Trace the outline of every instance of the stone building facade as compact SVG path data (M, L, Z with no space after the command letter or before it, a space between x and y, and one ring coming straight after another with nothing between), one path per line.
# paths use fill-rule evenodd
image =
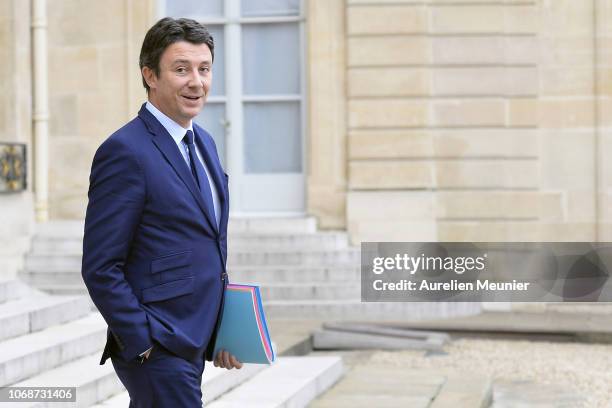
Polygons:
M354 244L363 240L472 241L607 240L610 235L612 168L606 157L612 152L612 0L424 0L302 0L299 18L304 27L303 60L305 113L304 140L304 214L315 216L321 229L347 229ZM113 131L134 116L145 97L137 64L140 45L148 27L160 17L160 0L48 1L46 16L48 68L48 201L37 201L35 160L34 105L32 10L36 1L0 0L0 141L25 143L28 147L28 189L24 192L0 195L3 268L16 268L42 207L48 211L48 219L82 219L85 212L90 164L97 146Z

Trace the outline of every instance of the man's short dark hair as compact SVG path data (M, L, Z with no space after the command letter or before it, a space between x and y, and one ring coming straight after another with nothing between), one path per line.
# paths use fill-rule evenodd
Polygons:
M176 42L182 41L186 41L193 44L206 44L209 48L214 62L214 41L212 36L206 27L200 23L192 19L182 18L176 19L169 17L165 17L159 21L149 29L145 36L142 46L139 59L140 70L147 65L159 78L160 72L160 62L161 56L167 47ZM142 80L147 93L149 92L149 87L143 75Z

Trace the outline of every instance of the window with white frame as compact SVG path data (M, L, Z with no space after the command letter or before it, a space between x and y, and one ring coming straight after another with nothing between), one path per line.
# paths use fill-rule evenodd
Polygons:
M196 121L205 127L214 137L224 162L229 154L240 153L243 172L249 173L302 172L302 87L302 13L300 0L170 0L162 2L164 16L194 18L207 26L215 40L215 58L213 70L213 87L207 105ZM234 126L242 123L243 142L241 152L227 152L226 131L236 132ZM228 65L240 62L240 70Z

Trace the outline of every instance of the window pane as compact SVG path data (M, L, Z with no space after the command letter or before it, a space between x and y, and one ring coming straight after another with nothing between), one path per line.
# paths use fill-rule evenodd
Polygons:
M241 12L242 16L278 16L299 15L300 5L300 0L259 0L255 1L251 0L241 0Z
M301 172L302 166L302 151L300 133L301 126L300 119L300 104L296 102L262 102L258 103L245 103L245 113L244 152L246 173L264 173Z
M200 0L168 0L165 2L166 6L166 15L172 17L222 17L224 13L223 0L208 0L204 1Z
M226 154L225 153L225 128L224 124L225 120L225 104L221 103L207 103L201 112L194 120L199 125L211 134L215 142L220 160L224 168L226 168L225 161Z
M217 25L207 26L214 40L214 54L215 52L213 67L213 77L211 95L217 96L225 94L225 54L224 31L223 26Z
M249 95L258 94L300 94L300 58L299 27L297 23L283 23L281 24L251 24L242 26L242 40L244 93Z

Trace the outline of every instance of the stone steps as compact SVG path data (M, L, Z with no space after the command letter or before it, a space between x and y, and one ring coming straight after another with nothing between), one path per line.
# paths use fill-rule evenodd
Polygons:
M244 265L228 267L228 273L231 281L236 282L282 283L331 282L341 283L346 282L358 282L360 278L360 266L335 266L315 265L311 266L291 265L273 265L251 266ZM82 284L80 269L76 269L54 272L49 270L29 271L23 274L24 281L43 285L48 284Z
M0 269L3 279L14 278L23 268L24 260L24 256L28 251L30 247L31 239L27 232L28 231L21 231L16 234L11 231L0 247Z
M106 340L106 324L99 313L91 313L86 316L75 320L43 329L39 331L4 340L0 344L0 387L17 382L62 365L97 351L101 351Z
M358 281L354 284L333 284L328 282L288 283L261 283L262 298L264 302L265 311L268 318L311 318L341 320L339 319L358 320L363 319L392 321L430 319L437 319L475 314L480 311L480 304L476 303L410 302L360 302L360 287ZM73 285L48 285L41 288L53 293L77 293L86 294L85 284L78 282ZM240 283L256 283L258 282L240 281Z
M217 398L248 380L263 370L267 369L266 365L244 364L243 368L239 370L228 370L216 367L211 363L207 362L202 379L202 387L203 399L206 403ZM124 408L128 406L130 402L129 394L122 385L120 392L105 400L101 401L91 408Z
M327 265L331 264L338 265L360 265L360 250L355 248L347 248L342 250L304 251L233 251L228 258L228 268L245 265ZM45 271L54 272L81 271L82 253L61 253L31 253L26 258L25 266L26 270L32 272Z
M360 282L361 273L359 265L352 266L348 265L276 265L246 266L235 266L227 268L231 282L258 282L262 285L269 282L276 283L291 283L320 282L336 283L353 282Z
M358 281L353 281L349 283L331 283L323 281L318 282L280 283L260 282L253 280L231 280L234 282L245 284L251 284L260 286L260 291L265 304L266 299L285 300L323 300L346 299L359 299L361 287ZM88 294L87 290L83 282L79 282L80 276L74 274L73 278L70 282L64 283L49 283L38 280L37 285L40 289L46 292L57 296L71 294L84 296Z
M28 332L2 331L3 335L10 333L16 337L0 339L0 386L34 387L38 386L77 387L77 403L38 402L20 403L22 407L91 407L128 406L129 400L126 391L116 376L111 363L100 366L99 361L106 336L106 324L98 312L90 313L91 303L88 297L78 296L52 296L35 290L27 291L27 286L20 282L0 282L6 294L9 288L22 288L23 296L0 303L0 327L11 327L11 320L31 322L19 329ZM205 401L211 401L230 392L268 368L268 366L247 364L240 370L224 370L207 363L202 386ZM12 405L8 403L0 403L0 407Z
M337 357L279 357L275 363L269 367L261 365L246 365L240 370L228 370L206 367L202 384L203 396L207 407L303 407L334 384L343 375L343 367L341 358ZM93 408L123 408L129 405L129 394L124 391L92 407Z
M274 287L274 289L264 289L264 299L287 299L286 293L293 291L296 295L289 295L303 297L313 294L322 299L332 296L336 298L343 298L348 296L355 298L360 296L360 266L333 266L267 265L265 266L235 266L228 269L230 281L238 283L251 283L264 287ZM56 272L45 270L22 273L21 278L26 282L45 292L58 295L65 294L88 294L79 270ZM333 286L339 287L337 292L329 292ZM295 289L283 289L282 286L295 286ZM283 297L276 298L276 293Z
M42 330L55 325L63 323L82 317L90 312L90 303L88 297L82 296L52 296L38 294L40 295L31 295L18 299L8 301L0 304L0 341L10 338Z
M480 304L475 302L471 303L419 302L361 302L359 298L352 299L324 300L270 300L265 302L264 306L267 318L290 319L296 317L329 320L374 320L397 321L431 319L476 314L481 310Z
M232 216L229 221L228 228L228 234L249 234L253 233L262 235L269 234L296 234L315 233L317 230L315 217L294 216L296 217L248 217ZM84 229L84 220L57 220L41 224L36 225L36 235L59 238L72 237L82 238Z
M309 251L304 250L282 251L235 252L228 257L228 267L230 268L235 265L275 265L279 264L290 265L360 265L360 253L359 248L347 248L342 250L319 251L315 250Z
M90 408L122 408L129 407L130 402L130 398L127 391L123 391L106 400L104 400L93 406Z
M228 234L243 233L270 234L297 233L315 233L317 230L316 218L312 217L299 216L291 217L249 217L231 216L228 225Z
M115 373L112 365L109 360L104 366L99 364L102 349L100 351L75 360L54 368L44 371L25 380L11 385L15 387L77 387L76 394L76 402L65 403L53 402L46 403L38 402L20 403L19 406L25 408L40 408L73 407L84 408L103 400L122 391L124 388ZM6 406L0 403L0 407Z
M28 379L12 385L27 387L42 386L77 387L77 403L46 403L34 402L20 406L31 408L53 407L90 407L95 404L99 407L120 407L124 408L129 405L129 396L123 385L116 376L110 361L103 365L99 365L101 350L100 351L38 374ZM207 363L202 380L202 391L206 402L215 399L248 380L267 367L263 365L247 364L240 370L234 370L230 371L215 367L211 363Z
M291 318L310 317L337 319L346 318L354 319L365 318L393 320L399 318L443 317L476 312L480 308L463 306L454 308L459 313L450 313L452 309L442 304L423 306L416 304L361 304L360 299L360 251L358 247L343 246L348 243L346 234L336 232L322 233L315 230L314 218L232 218L233 231L229 240L228 270L230 282L258 284L262 289L263 300L271 316ZM56 294L87 293L81 277L81 257L80 250L75 243L72 251L49 253L38 247L28 257L22 279L41 289ZM47 240L80 239L84 225L78 222L66 223L58 222L40 228L37 238ZM323 241L336 242L331 250ZM245 246L232 247L232 242L242 242ZM248 245L260 245L258 250Z
M289 318L346 319L356 320L361 319L376 320L380 319L392 320L451 317L457 315L475 313L480 309L472 304L467 307L463 305L455 308L454 313L446 312L444 307L437 306L427 307L427 304L394 302L395 303L361 303L360 298L360 286L341 287L342 292L338 292L336 288L332 287L316 286L314 284L301 287L297 285L270 287L264 285L260 287L267 317L284 319ZM68 293L75 293L86 294L86 289L83 283L69 286L65 285L52 286L54 285L41 286L41 289L58 295Z
M349 283L335 283L319 282L297 283L260 283L260 290L262 299L267 299L300 301L301 300L322 300L345 299L355 299L360 297L361 287L358 281ZM240 282L244 284L249 282ZM257 281L253 284L259 284Z
M279 407L306 407L309 403L336 383L343 374L344 370L341 357L329 356L322 357L304 356L302 357L281 357L269 368L258 374L248 381L208 405L212 408L239 407L264 407L268 408Z
M78 237L82 238L84 229L84 220L55 220L44 223L36 224L35 232L34 236L42 236L61 239L69 237Z
M232 266L228 267L228 272L230 277L230 281L241 282L258 282L263 283L272 282L276 283L285 282L289 283L312 282L359 282L360 276L360 265L280 265L244 266Z
M9 279L4 280L0 280L0 305L5 302L19 298L35 291L29 287L19 280Z
M282 250L298 248L308 250L320 249L321 250L328 250L341 249L349 247L348 235L344 232L317 232L315 233L307 233L297 234L293 233L281 234L259 234L255 233L245 234L234 234L228 236L228 246L230 250L244 250L267 249Z
M230 222L228 271L232 282L257 284L261 286L264 299L275 300L308 300L359 299L360 253L359 248L349 247L347 233L339 231L317 232L314 217L291 217L277 218L263 217L247 218L233 217ZM55 221L38 226L30 251L25 260L25 266L20 276L25 282L46 292L58 295L87 293L81 277L83 222L75 221Z
M87 291L81 275L80 271L73 270L73 271L58 272L48 271L42 271L23 273L19 276L23 281L27 283L35 286L42 291L53 294L60 294L79 293L86 294ZM62 290L62 288L66 288L68 290ZM54 288L59 290L51 290ZM72 289L79 289L75 291Z
M46 371L29 379L13 385L14 386L44 386L77 387L77 403L45 403L35 402L22 405L29 408L56 407L120 407L124 408L129 405L129 395L117 377L110 361L100 367L99 363L100 353L95 353L69 363L57 368ZM202 383L202 389L208 401L213 399L244 382L266 367L257 365L245 365L243 369L230 371L214 367L211 363L205 370Z
M318 233L288 234L233 234L228 237L228 245L229 251L260 250L272 249L277 250L299 249L312 250L329 250L342 249L348 247L348 238L346 233L334 232L320 232ZM82 250L82 241L83 237L82 234L78 236L59 237L55 236L37 236L32 240L31 253L65 253L80 254Z

